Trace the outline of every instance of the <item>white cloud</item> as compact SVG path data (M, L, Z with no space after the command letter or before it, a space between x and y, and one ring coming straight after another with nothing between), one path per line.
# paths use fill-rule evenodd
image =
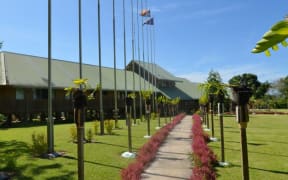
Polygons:
M180 75L176 75L179 77L185 78L191 81L192 82L198 82L202 83L206 81L208 74L207 72L192 72L192 73Z
M254 64L252 65L244 65L237 67L228 66L222 67L218 69L217 68L213 68L213 70L219 72L223 82L226 83L234 76L243 74L244 73L251 73L257 75L259 81L262 82L267 81L271 82L281 77L285 77L285 74L279 72L278 73L276 69L263 67L260 65ZM197 71L185 74L176 75L176 76L185 78L193 82L205 82L207 79L210 70L206 71L204 70L202 71Z

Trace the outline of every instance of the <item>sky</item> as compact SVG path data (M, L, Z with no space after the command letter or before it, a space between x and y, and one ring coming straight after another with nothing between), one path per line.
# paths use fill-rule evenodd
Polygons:
M186 78L193 82L205 82L210 71L215 71L219 73L224 83L228 82L233 76L248 73L256 74L261 82L267 81L272 82L288 75L288 50L280 46L277 52L271 50L271 57L266 57L264 53L256 54L250 53L256 43L271 26L285 17L288 13L288 1L248 0L219 0L215 1L207 0L125 0L125 27L123 21L123 0L115 0L115 46L116 68L124 69L124 26L126 37L126 58L127 64L132 58L143 61L149 62L154 62L176 76ZM4 42L1 51L6 51L43 57L47 57L47 0L1 0L0 42ZM77 62L79 61L78 38L78 0L52 0L52 58ZM98 35L97 0L82 0L82 56L85 64L99 65L98 52ZM102 66L113 68L114 64L112 0L100 0L101 13L101 48ZM145 25L142 32L142 21L146 19L139 16L139 11L144 8L151 9L151 15L154 19L154 26ZM134 36L131 30L134 26ZM142 34L145 38L143 43Z

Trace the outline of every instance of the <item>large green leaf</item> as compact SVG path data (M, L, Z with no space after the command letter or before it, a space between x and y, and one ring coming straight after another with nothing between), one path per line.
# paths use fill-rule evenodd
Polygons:
M285 40L288 36L288 20L286 19L282 21L280 21L278 22L271 27L270 30L265 33L260 41L257 42L256 45L252 51L252 53L257 53L266 52L264 53L268 56L270 56L270 53L268 49L271 48L274 50L278 50L278 46L276 46L280 43L285 47L287 46L287 42Z

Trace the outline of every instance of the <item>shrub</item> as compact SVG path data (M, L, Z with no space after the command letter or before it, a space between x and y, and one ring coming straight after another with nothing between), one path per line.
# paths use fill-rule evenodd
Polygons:
M93 133L91 128L89 128L87 132L87 140L88 142L92 142L93 138Z
M151 118L152 120L156 120L157 116L157 113L153 112L151 114Z
M77 140L77 130L75 126L71 126L70 129L70 135L73 142Z
M1 114L0 115L0 122L7 120L6 119L5 115Z
M114 120L105 120L104 123L106 131L109 135L112 135L113 131L112 133L114 125Z
M191 136L193 137L192 147L193 153L194 166L192 171L193 171L191 178L191 180L195 180L209 179L213 180L216 179L216 173L215 173L213 165L217 164L217 160L216 156L210 148L206 144L208 139L210 139L208 134L204 133L202 128L200 116L195 114L193 117L194 121L192 128L192 132Z
M47 152L47 148L48 146L46 136L42 133L37 134L34 132L33 131L32 138L32 145L31 149L34 156L41 156Z
M99 133L100 122L96 120L94 123L94 134L96 135L100 134Z

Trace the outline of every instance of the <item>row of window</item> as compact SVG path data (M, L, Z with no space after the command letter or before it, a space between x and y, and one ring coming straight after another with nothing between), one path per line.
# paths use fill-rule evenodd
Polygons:
M33 99L36 100L43 100L48 99L48 89L34 89L32 90L33 92ZM16 100L24 100L25 96L25 90L22 88L17 88L16 91ZM119 92L117 93L118 99L123 99L124 101L125 97L125 93L123 92ZM52 100L55 96L55 91L53 91L52 94ZM69 100L70 98L69 96L65 96L65 99ZM108 92L103 92L104 97L107 93Z
M48 99L48 89L34 89L32 90L33 92L33 99L35 100L39 99L37 100L44 99ZM25 96L25 90L21 88L17 88L16 91L16 100L24 100ZM55 94L53 90L52 97L53 99L55 96Z

